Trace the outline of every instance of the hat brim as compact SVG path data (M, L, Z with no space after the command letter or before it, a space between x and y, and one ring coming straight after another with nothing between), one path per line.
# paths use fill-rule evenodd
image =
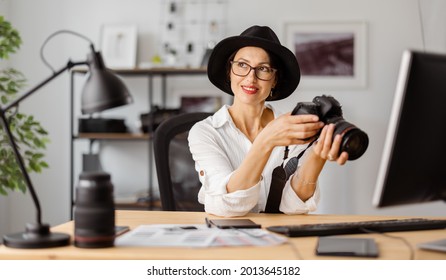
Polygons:
M300 69L295 55L287 48L279 44L257 37L237 36L233 36L220 41L214 48L209 58L207 70L208 78L216 87L229 94L233 95L226 71L227 61L232 54L239 49L248 46L259 47L274 54L280 59L281 64L281 78L275 89L274 99L270 101L284 99L293 93L299 84L300 78Z

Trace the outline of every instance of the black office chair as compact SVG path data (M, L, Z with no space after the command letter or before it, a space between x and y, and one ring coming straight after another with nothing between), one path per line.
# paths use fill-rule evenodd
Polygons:
M204 211L203 205L198 202L198 192L201 186L192 156L189 150L187 138L189 130L197 122L204 119L213 113L195 112L192 113L185 113L174 116L163 122L155 130L153 142L154 148L154 156L158 180L162 209L165 211Z

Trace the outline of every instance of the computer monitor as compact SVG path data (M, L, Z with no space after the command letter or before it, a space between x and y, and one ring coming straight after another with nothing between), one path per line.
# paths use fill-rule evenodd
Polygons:
M420 203L439 200L446 200L446 55L407 50L403 53L396 91L376 185L373 201L374 207L380 207Z

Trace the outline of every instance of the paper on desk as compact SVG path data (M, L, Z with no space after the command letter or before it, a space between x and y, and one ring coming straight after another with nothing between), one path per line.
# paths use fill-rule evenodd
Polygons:
M182 229L182 225L168 225L164 224L162 225L142 225L118 237L115 241L115 246L126 246L171 247L208 247L212 243L218 233L210 230L204 227L203 228L195 227L198 229ZM195 226L193 225L183 225L186 227Z
M262 229L254 228L249 229L216 229L219 233L214 240L211 246L265 246L278 245L286 242L288 238L274 234L268 232Z
M278 235L273 234L261 229L227 229L209 228L204 225L193 225L163 224L156 224L154 225L142 225L122 235L115 240L115 246L128 246L151 247L196 247L241 246L264 246L277 245L286 242L286 238ZM189 229L193 227L196 229Z

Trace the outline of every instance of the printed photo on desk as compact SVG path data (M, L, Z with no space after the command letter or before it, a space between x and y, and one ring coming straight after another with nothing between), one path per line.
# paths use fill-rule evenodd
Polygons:
M280 236L258 228L244 229L226 229L210 228L203 224L199 224L193 225L189 224L185 225L177 224L155 224L153 225L142 225L122 235L115 240L115 246L120 247L210 247L233 246L269 246L278 245L286 242L287 238Z

